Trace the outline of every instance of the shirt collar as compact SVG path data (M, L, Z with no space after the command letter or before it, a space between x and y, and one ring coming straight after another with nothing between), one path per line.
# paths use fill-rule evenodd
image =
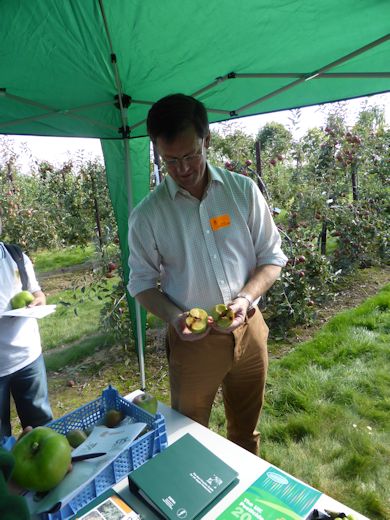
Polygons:
M173 179L170 175L166 175L165 181L167 186L168 192L172 200L174 200L178 192L187 193L186 191L181 188ZM207 167L210 174L210 183L215 182L225 183L224 181L219 168L213 166L207 161Z

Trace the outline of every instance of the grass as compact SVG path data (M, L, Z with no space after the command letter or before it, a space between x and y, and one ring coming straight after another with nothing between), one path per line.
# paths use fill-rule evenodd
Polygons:
M77 343L77 348L67 348L61 351L56 351L55 353L45 352L45 362L47 371L57 371L66 366L73 365L78 363L89 356L93 355L98 350L113 341L111 335L107 334L99 334L95 336L87 338Z
M80 340L87 336L93 336L101 332L101 320L100 313L104 303L98 291L94 291L98 284L91 284L84 290L80 288L73 290L69 289L50 296L46 299L48 304L57 304L56 312L52 314L40 321L40 328L43 350L48 351L56 347L75 342ZM114 283L118 283L115 277L106 281L106 289L110 289ZM61 304L65 301L66 305Z
M265 406L259 427L262 434L261 457L373 519L390 518L390 508L387 489L390 475L390 430L389 426L390 392L389 350L390 340L390 284L374 297L352 311L344 312L332 319L312 340L300 345L280 360L271 360ZM219 404L214 411L212 429L224 434L223 407Z
M66 249L48 250L44 250L34 253L34 268L37 273L51 271L56 269L69 267L75 265L84 263L94 257L95 253L95 249L93 245L89 245L84 247L78 246L67 247Z

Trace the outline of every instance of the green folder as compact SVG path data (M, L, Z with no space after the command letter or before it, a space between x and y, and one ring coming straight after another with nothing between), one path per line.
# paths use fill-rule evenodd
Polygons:
M190 433L185 435L131 473L128 477L130 490L145 500L167 520L176 520L182 518L193 520L200 518L236 485L238 481L238 473L198 441Z

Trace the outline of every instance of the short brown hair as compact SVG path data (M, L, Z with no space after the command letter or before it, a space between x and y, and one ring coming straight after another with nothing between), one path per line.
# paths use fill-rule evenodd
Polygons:
M159 136L169 141L173 140L177 135L193 125L198 136L203 139L209 134L209 125L206 108L200 101L190 96L178 93L167 96L154 103L149 111L147 119L147 131L152 141L155 142Z

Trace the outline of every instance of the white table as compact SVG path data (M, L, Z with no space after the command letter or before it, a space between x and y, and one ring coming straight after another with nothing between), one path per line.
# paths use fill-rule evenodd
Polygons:
M165 419L168 438L168 443L171 444L185 434L189 433L233 468L239 473L239 483L233 488L231 492L218 502L215 507L204 516L204 520L214 520L271 465L268 462L252 454L226 439L177 412L164 404L159 403L158 411L162 413ZM126 478L114 487L133 508L141 513L143 520L155 520L159 518L152 512L139 500L129 492ZM322 495L315 507L321 510L327 509L354 515L355 520L370 520L364 516L326 495ZM132 400L140 391L138 390L126 396L127 400Z

